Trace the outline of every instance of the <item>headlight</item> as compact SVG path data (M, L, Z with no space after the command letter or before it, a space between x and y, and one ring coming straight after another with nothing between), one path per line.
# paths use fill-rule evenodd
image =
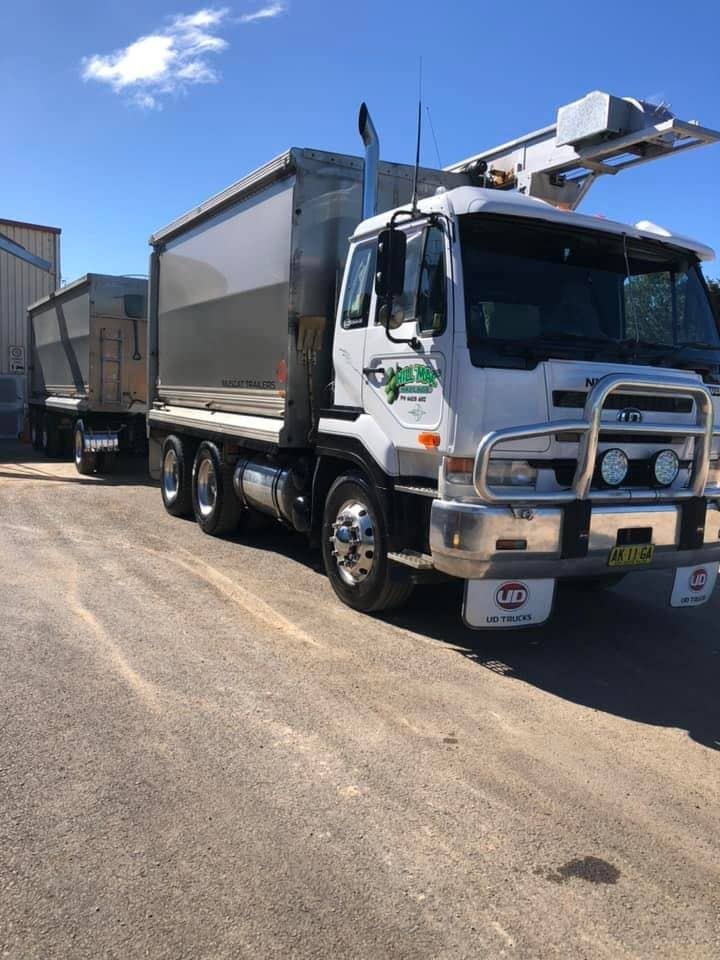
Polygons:
M491 460L488 467L487 476L487 483L491 486L536 486L537 470L525 461L513 461Z
M625 479L627 475L629 466L627 457L622 450L615 448L607 451L603 454L600 463L600 473L603 480L608 486L615 487L619 486Z
M491 486L527 486L532 487L536 486L537 470L525 461L515 461L491 460L487 473L487 483ZM445 477L448 482L466 485L472 485L473 458L466 458L446 457L445 462Z
M664 450L659 452L653 457L652 464L652 474L657 485L664 487L668 487L672 485L678 475L680 467L679 459L676 453L672 450Z

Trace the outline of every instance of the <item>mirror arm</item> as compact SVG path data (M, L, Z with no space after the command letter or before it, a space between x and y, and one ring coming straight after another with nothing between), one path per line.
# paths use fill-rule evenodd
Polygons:
M394 344L406 344L410 345L412 349L417 350L421 349L421 341L415 336L408 338L395 338L390 331L390 322L392 315L392 304L393 298L390 294L386 299L386 317L384 325L385 333L388 340Z

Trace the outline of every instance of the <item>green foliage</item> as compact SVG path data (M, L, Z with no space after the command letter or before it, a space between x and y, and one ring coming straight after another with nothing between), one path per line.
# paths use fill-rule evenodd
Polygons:
M672 303L672 280L667 272L635 275L625 281L626 329L626 336L634 336L637 331L638 339L663 344L673 344Z
M707 278L707 282L716 317L720 318L720 280Z

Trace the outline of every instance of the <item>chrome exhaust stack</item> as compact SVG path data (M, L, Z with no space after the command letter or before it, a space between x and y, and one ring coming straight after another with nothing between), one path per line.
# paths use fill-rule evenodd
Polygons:
M366 104L362 103L360 109L358 119L359 132L365 146L362 211L362 219L364 220L374 216L377 211L379 150L379 139Z

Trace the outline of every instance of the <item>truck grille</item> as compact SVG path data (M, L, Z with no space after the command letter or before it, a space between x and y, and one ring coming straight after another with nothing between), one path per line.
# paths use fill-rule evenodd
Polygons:
M667 446L685 442L684 438L662 435L637 433L630 435L619 433L615 433L606 428L608 424L603 424L600 433L601 443L618 443L623 445L644 444L650 444ZM577 433L568 433L566 434L554 434L554 440L558 443L580 443L581 435Z
M692 413L693 407L693 400L687 397L622 394L610 394L604 405L604 409L620 410L626 408L633 408L643 412L652 412L682 414ZM582 391L556 390L552 394L553 406L559 408L583 408L585 404L587 393Z

